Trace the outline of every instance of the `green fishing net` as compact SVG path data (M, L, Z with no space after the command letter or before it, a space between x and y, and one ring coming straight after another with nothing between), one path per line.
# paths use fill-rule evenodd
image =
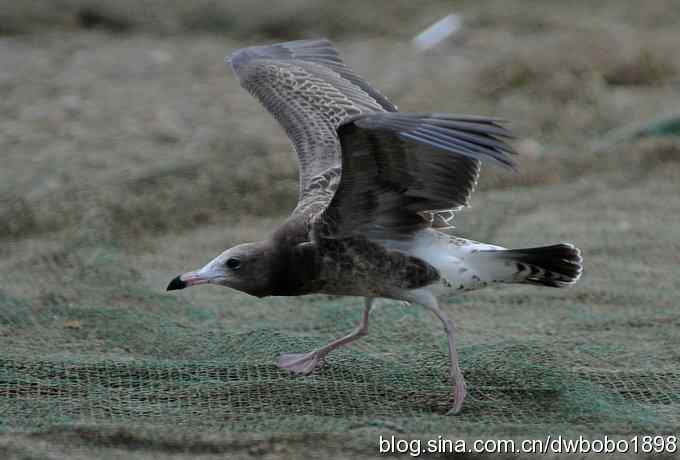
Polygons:
M568 184L483 193L460 219L460 232L517 246L570 239L582 248L586 266L583 280L569 290L524 286L496 288L441 299L443 306L459 323L459 347L470 394L460 416L445 416L451 403L446 340L439 322L421 307L382 301L371 315L370 334L351 347L331 353L325 366L309 377L292 376L274 366L279 353L310 350L352 329L361 317L361 299L323 296L257 299L216 287L198 288L175 295L162 292L169 273L143 257L113 244L64 238L63 243L26 252L23 245L7 246L2 252L14 262L3 265L0 294L0 430L42 432L58 427L86 427L94 432L112 428L178 430L185 434L221 433L237 444L235 433L353 433L371 446L378 433L420 436L453 433L461 437L537 436L544 433L629 435L636 433L675 433L680 425L680 362L678 226L673 223L680 210L675 200L657 198L677 193L677 182L660 174L612 188L618 177L587 177Z

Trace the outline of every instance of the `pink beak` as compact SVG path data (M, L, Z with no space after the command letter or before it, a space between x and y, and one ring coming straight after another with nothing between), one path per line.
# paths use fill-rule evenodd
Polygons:
M182 274L176 277L171 281L167 287L167 291L173 290L177 290L196 285L210 283L210 279L200 275L198 272L193 271Z

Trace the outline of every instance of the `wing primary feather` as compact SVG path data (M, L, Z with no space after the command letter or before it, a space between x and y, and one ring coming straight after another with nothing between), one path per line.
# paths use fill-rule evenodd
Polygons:
M432 131L427 127L418 129L413 133L417 133L427 138L436 139L451 146L450 150L455 151L462 148L474 154L478 154L481 158L488 156L493 158L506 166L512 166L513 162L502 151L498 151L494 148L485 147L465 140L458 136L459 132L443 134Z
M479 134L461 131L457 131L455 135L458 137L477 144L488 147L497 149L511 154L515 154L514 150L509 145L490 136L484 136ZM428 125L429 130L430 130L444 134L451 132L447 129L436 125Z
M487 119L475 116L471 117L455 115L419 113L382 113L357 117L350 122L361 128L379 131L383 130L397 133L400 137L477 159L489 159L504 167L516 169L515 162L507 155L514 153L511 147L497 137L509 138L511 136L508 130L493 123L487 123Z
M412 138L419 138L426 142L437 142L448 150L454 152L460 151L471 154L484 153L481 149L476 148L471 145L466 145L462 142L458 142L450 136L441 136L436 133L430 132L424 129L420 128L412 131L407 132L415 137Z
M472 148L454 140L450 139L443 141L427 134L415 132L400 132L399 136L414 141L427 144L450 152L464 155L477 160L487 158L492 160L502 166L514 169L515 167L514 162L502 155L494 155L491 150L481 151Z
M468 131L480 133L487 135L493 135L509 139L516 138L506 128L494 124L464 121L460 121L453 119L448 119L434 118L428 121L432 124L451 128L463 131Z

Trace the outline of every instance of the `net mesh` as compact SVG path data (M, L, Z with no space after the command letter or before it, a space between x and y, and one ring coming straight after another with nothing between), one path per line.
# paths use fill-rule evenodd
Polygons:
M454 13L463 18L462 34L427 53L415 53L408 38L451 11L451 1L352 2L298 0L294 2L78 0L52 1L0 1L0 33L32 32L0 40L0 459L104 459L195 458L355 458L375 455L378 436L394 433L403 438L538 438L548 433L571 436L680 433L680 225L680 146L676 124L679 94L678 0L575 2L457 2ZM353 329L361 316L363 299L324 297L254 299L224 288L202 287L166 293L163 288L178 273L201 266L227 246L264 237L296 204L298 168L283 130L229 74L222 56L242 46L330 34L347 63L406 111L438 110L497 116L509 120L520 165L519 175L485 167L471 208L455 216L456 235L516 248L570 241L583 250L586 268L582 280L570 290L517 285L442 298L441 305L458 324L458 344L470 394L460 416L445 416L451 402L446 339L440 323L420 307L385 301L373 310L368 336L330 355L325 366L308 377L293 377L274 366L280 352L306 352ZM131 30L108 33L126 22ZM66 29L50 29L55 20Z
M140 274L143 269L164 277L167 272L118 247L81 240L34 252L8 267L0 294L0 421L3 430L43 430L55 426L167 426L193 432L368 432L379 430L413 434L456 432L466 436L544 433L673 433L680 424L680 352L678 348L677 257L666 248L676 248L677 228L661 233L635 219L622 228L620 208L656 215L656 229L672 214L668 203L650 198L673 191L676 183L657 177L588 201L574 199L590 192L592 180L542 190L550 206L526 213L518 222L505 225L503 232L511 239L530 231L549 241L571 233L586 255L586 275L574 289L563 290L518 286L444 298L441 303L459 321L462 366L470 389L463 413L454 417L445 415L452 402L448 379L446 339L439 323L420 307L384 301L372 313L369 335L355 345L330 354L324 367L308 377L293 377L274 366L279 353L310 350L353 328L361 316L361 299L320 296L258 300L224 289L210 288L167 295ZM528 189L511 193L489 192L482 197L485 216L518 211L534 192ZM469 225L478 235L495 231L471 221ZM549 223L557 211L564 225L556 231ZM568 210L550 210L562 200L574 203ZM605 217L595 219L596 208L610 205ZM591 219L586 236L582 222Z

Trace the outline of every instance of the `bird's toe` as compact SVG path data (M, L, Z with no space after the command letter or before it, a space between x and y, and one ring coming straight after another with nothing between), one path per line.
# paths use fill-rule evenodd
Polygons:
M307 353L285 353L280 356L277 365L280 368L296 374L307 375L311 373L321 364L322 360L318 353L314 352Z

